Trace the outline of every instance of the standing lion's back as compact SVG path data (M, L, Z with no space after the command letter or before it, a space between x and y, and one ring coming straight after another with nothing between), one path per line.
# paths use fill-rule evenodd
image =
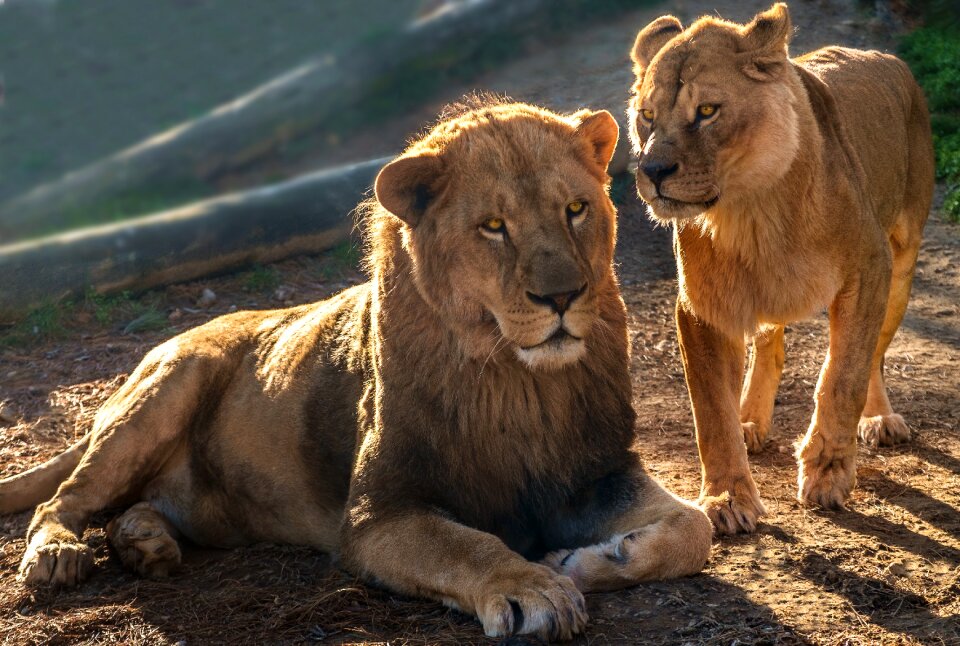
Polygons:
M865 171L867 182L866 190L882 224L888 228L903 208L912 191L933 189L933 152L928 109L922 92L905 63L893 55L841 47L827 47L799 57L795 62L818 77L829 88L846 134ZM930 179L925 187L911 186L918 176Z

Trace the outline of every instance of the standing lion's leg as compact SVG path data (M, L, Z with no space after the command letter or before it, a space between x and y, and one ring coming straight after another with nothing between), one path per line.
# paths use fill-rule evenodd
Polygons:
M861 440L871 446L895 444L908 441L911 435L910 429L902 417L894 412L887 396L883 372L883 365L885 353L901 322L909 299L920 241L919 233L908 240L903 239L895 233L891 238L891 249L893 253L893 267L889 294L885 316L873 357L866 401L859 423L858 430Z
M176 538L179 534L175 527L149 502L140 502L107 524L106 531L110 541L125 566L146 577L167 577L171 569L180 564L181 554Z
M750 472L739 416L739 391L743 374L744 352L743 338L731 338L689 313L678 300L676 313L680 346L695 425L702 472L700 503L719 533L729 534L755 530L757 520L765 510Z
M799 465L798 498L801 502L816 504L828 508L842 508L855 483L858 420L865 403L872 359L881 327L890 278L889 269L875 272L863 272L852 285L844 286L831 305L829 312L830 329L828 353L816 387L815 410L811 424L797 451ZM888 254L864 260L864 267L890 265Z
M97 415L89 446L80 463L50 501L38 506L27 533L28 545L20 566L18 578L28 585L74 586L85 578L92 563L92 552L80 539L91 514L126 500L136 500L144 483L167 461L193 414L202 390L204 372L200 362L180 355L176 344L166 343L151 352L121 389L110 398Z
M652 479L645 476L646 481L637 493L637 503L613 519L605 529L609 534L609 538L599 543L575 549L558 550L547 555L544 562L559 573L569 576L581 591L587 592L620 589L645 581L666 579L694 574L702 570L709 556L713 532L712 524L703 511L692 504L673 495Z
M772 425L773 413L777 391L784 364L784 327L780 325L762 329L753 337L753 348L740 401L740 417L744 438L748 451L752 453L761 451Z

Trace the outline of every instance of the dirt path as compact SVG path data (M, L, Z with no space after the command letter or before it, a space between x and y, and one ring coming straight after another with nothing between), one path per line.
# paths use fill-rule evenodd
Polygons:
M770 513L756 535L717 541L707 570L697 577L587 597L592 622L582 643L799 643L840 644L911 643L960 644L960 269L960 228L933 217L928 225L913 296L906 319L888 354L887 372L894 406L919 433L913 444L859 455L857 488L846 513L822 513L804 509L795 502L796 474L791 445L809 423L815 379L826 350L826 326L823 317L787 328L787 362L767 451L752 459L754 474ZM123 571L105 545L102 528L110 514L98 515L87 537L97 551L98 573L75 592L29 594L13 582L29 513L0 518L0 641L7 643L238 643L386 641L422 643L487 643L475 622L438 605L403 599L361 585L330 567L325 556L300 548L259 546L228 552L190 550L183 573L168 581L143 581ZM150 346L232 308L265 308L320 299L362 279L345 253L292 260L252 272L169 288L133 302L83 307L69 321L66 336L31 346L0 349L0 400L8 403L0 417L0 476L11 474L54 454L88 428L95 408L118 386ZM652 228L628 187L621 187L621 226L617 260L631 319L638 444L649 468L676 492L692 498L697 492L699 476L690 415L672 320L676 287L668 231ZM814 45L842 39L833 23L849 19L845 3L793 2L799 42ZM602 38L619 39L618 52L653 11L642 20L604 27L581 38L586 52ZM122 333L144 302L170 318L161 331ZM582 79L529 86L547 104L560 103ZM625 91L627 74L610 66L608 83L619 83L610 96ZM728 16L741 19L766 3L746 2ZM196 303L205 287L217 293L217 301L200 307ZM679 13L698 14L707 3L687 2ZM845 25L852 43L868 33ZM534 60L517 64L539 68Z

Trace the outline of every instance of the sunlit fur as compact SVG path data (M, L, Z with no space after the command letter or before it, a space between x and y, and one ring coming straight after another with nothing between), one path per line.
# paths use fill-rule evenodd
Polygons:
M108 526L108 536L124 564L151 577L171 572L180 559L178 537L225 548L260 541L309 545L336 553L345 568L400 593L433 598L477 616L490 637L529 632L545 639L566 639L583 630L588 616L580 590L616 588L700 571L709 554L712 528L702 511L670 494L644 472L636 452L626 315L612 266L616 215L607 194L607 166L619 132L609 113L585 111L567 117L521 104L486 103L452 114L380 171L375 198L363 207L369 281L320 302L283 310L234 313L195 328L155 348L98 413L91 434L61 457L26 474L0 482L0 513L42 502L31 523L19 578L32 586L72 585L86 577L93 551L80 539L90 515L112 505L136 503ZM531 296L575 291L564 316ZM493 239L477 228L494 216L506 222L508 238ZM588 204L585 216L568 220L566 206L575 200ZM550 339L562 324L569 337Z
M744 26L707 16L685 29L675 17L662 16L639 33L632 52L636 76L630 110L632 144L641 169L678 165L657 187L643 171L637 173L637 188L656 220L673 225L679 289L677 311L679 337L696 424L703 471L701 500L720 532L752 531L764 509L748 469L745 445L759 452L771 427L777 385L783 364L783 325L830 308L830 349L817 386L815 415L798 451L800 501L831 507L841 506L854 485L857 431L865 442L891 444L909 439L909 430L887 400L882 371L883 356L905 310L922 229L931 204L933 165L929 118L923 95L904 63L889 55L831 46L791 60L787 49L792 29L786 5L779 3ZM742 394L744 335L757 334ZM697 106L719 105L708 120L696 121ZM652 110L652 125L641 111Z

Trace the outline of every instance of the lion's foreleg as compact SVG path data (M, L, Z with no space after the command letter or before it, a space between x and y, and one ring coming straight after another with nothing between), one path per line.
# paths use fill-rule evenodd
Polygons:
M345 564L360 575L373 579L398 592L435 598L450 606L477 615L487 635L535 634L546 640L568 639L582 630L588 620L583 597L569 578L557 574L546 566L529 562L511 550L497 537L424 510L393 514L389 520L371 520L369 515L353 525L348 521L343 539L342 554Z
M763 330L754 336L752 350L740 402L740 418L745 442L749 452L753 453L761 451L771 428L776 396L784 364L784 327L779 325Z
M636 505L614 519L609 526L610 538L600 543L571 550L560 550L547 555L544 562L556 571L570 577L581 591L587 592L619 589L645 581L666 579L694 574L702 570L709 556L713 532L712 524L703 511L692 504L669 493L653 480L649 480L649 486L644 488Z
M136 500L146 480L154 474L168 458L196 409L206 369L200 362L178 356L173 345L166 344L152 351L126 383L104 406L98 414L89 446L80 463L50 501L38 506L27 532L28 544L19 569L19 579L29 585L71 586L86 578L92 563L92 553L81 538L91 514L128 499Z
M700 503L720 534L755 530L757 520L765 511L750 472L739 416L739 393L743 370L745 349L742 338L731 338L693 315L678 301L676 313L680 346L695 425L702 472Z
M799 464L798 499L802 502L815 504L828 508L842 508L855 483L858 422L865 403L872 359L882 324L890 277L890 271L879 270L862 273L836 296L829 309L830 329L829 349L816 388L814 413L810 426L796 452ZM864 260L867 266L889 265L889 256Z

